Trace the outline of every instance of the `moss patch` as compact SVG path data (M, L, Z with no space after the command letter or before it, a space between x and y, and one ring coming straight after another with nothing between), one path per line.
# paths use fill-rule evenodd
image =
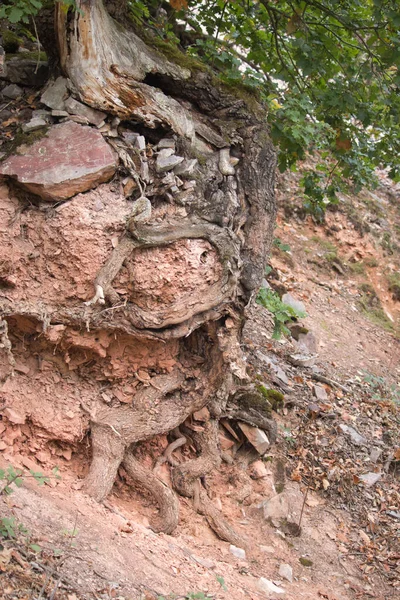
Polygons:
M280 392L276 390L267 388L262 384L257 386L257 390L262 394L266 401L268 401L273 410L277 410L277 408L281 408L284 403L284 395Z
M368 283L364 283L359 286L361 296L358 301L359 307L362 313L373 323L383 328L388 331L393 332L394 328L392 323L383 310L380 300L373 287L373 286Z
M29 60L45 62L47 61L47 55L44 51L37 52L39 51L30 51L28 52L6 53L7 60Z
M30 146L44 137L45 137L48 131L48 127L43 128L32 132L26 133L20 132L15 135L14 139L6 143L2 146L2 150L5 154L0 161L3 161L11 155L23 153L17 151L23 146Z
M388 286L389 290L392 294L393 300L398 301L400 301L400 272L396 272L398 273L393 273L388 276Z
M7 30L0 30L0 35L2 39L3 43L3 47L6 54L11 53L16 53L21 45L23 41L13 31Z
M299 561L303 566L307 567L311 567L313 564L313 562L311 560L304 557L300 557L299 560Z

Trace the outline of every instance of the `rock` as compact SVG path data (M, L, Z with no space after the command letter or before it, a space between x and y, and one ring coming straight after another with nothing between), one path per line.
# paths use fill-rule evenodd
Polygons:
M263 510L263 516L265 520L269 520L278 521L282 519L286 519L289 513L290 508L288 499L286 493L281 493L262 503L261 506Z
M230 545L229 549L232 554L236 557L240 559L245 560L246 558L246 553L244 549L236 547L237 546L231 545Z
M305 367L311 367L314 365L318 355L302 354L298 353L298 354L291 355L288 357L290 362L294 365L296 366Z
M174 155L164 158L158 154L156 164L156 169L158 173L162 173L170 171L175 167L183 162L184 158L179 156Z
M67 79L63 77L59 77L48 86L44 92L41 97L41 103L56 111L65 111L65 101L68 97L69 93L67 86ZM66 116L64 115L53 115L56 116Z
M293 582L293 571L292 567L288 564L282 563L279 568L279 575L291 583Z
M313 384L313 394L319 402L320 401L326 401L328 398L327 392L323 386L315 384L314 386Z
M175 140L172 138L164 138L160 140L157 146L159 151L160 150L166 148L172 148L175 152Z
M261 479L271 474L266 468L266 467L262 460L256 460L251 466L250 473L250 477L253 479L258 480L256 479Z
M7 74L0 77L5 78L12 83L18 84L31 87L40 87L44 85L48 78L49 72L48 63L45 61L40 61L24 58L22 54L21 54L6 61Z
M282 594L286 593L284 589L276 585L271 581L263 577L259 577L261 578L258 581L258 587L261 591L266 593L269 594L271 593Z
M135 147L140 151L145 151L146 147L146 141L144 136L139 135L139 136L136 137L135 142Z
M44 137L30 146L20 146L17 154L12 155L0 164L0 175L8 176L17 181L22 186L45 200L58 202L90 189L110 179L115 172L117 164L116 156L110 147L97 130L68 121L51 127Z
M139 133L130 131L124 131L122 134L122 136L126 142L132 145L134 145L138 136L139 136Z
M295 299L290 293L285 293L282 297L282 302L287 305L291 307L292 309L298 313L304 313L304 315L306 311L304 303L299 300Z
M264 431L260 429L239 421L238 424L240 428L248 440L250 442L260 455L264 455L270 447L270 443L268 438Z
M321 410L318 404L314 403L309 403L307 407L308 410L310 414L310 416L316 418L321 412Z
M55 109L51 113L53 117L61 118L64 117L68 117L69 115L69 113L67 111Z
M160 150L158 154L158 158L162 159L167 158L175 154L175 153L174 149L170 148L167 148Z
M176 167L175 166L174 173L177 175L182 177L183 178L187 177L192 176L195 169L198 163L198 159L185 159L181 164Z
M76 115L85 118L90 123L98 127L102 125L107 115L99 110L96 110L78 101L71 97L69 97L65 102L65 107L68 112L72 115Z
M306 334L310 331L308 329L299 323L292 323L294 324L289 324L288 327L291 333L291 335L297 342L300 334Z
M214 569L216 565L215 562L209 559L196 556L197 555L191 555L191 558L196 562L205 568L210 569Z
M306 333L299 333L297 341L297 347L299 351L311 354L318 354L318 348L319 344L317 339L315 335L310 331Z
M193 412L193 417L196 421L205 422L209 421L210 419L210 413L207 407L204 407L198 411Z
M371 487L381 479L382 475L382 473L369 472L367 473L359 476L360 480L364 483L367 488Z
M274 554L276 553L276 548L272 546L268 546L262 545L260 547L260 551L265 553Z
M41 129L48 126L48 122L44 119L39 117L35 117L28 122L22 125L22 129L24 133L27 133Z
M368 441L353 428L349 426L344 424L340 424L339 427L342 432L349 437L352 443L358 446L362 446L367 445Z
M370 459L372 463L376 464L380 458L382 454L382 450L378 448L372 448L371 452L370 453Z
M14 100L23 95L23 91L18 85L14 84L11 84L7 86L2 90L2 95L6 98L8 98Z
M26 456L22 456L21 458L21 462L25 468L26 468L30 471L34 471L36 473L38 468L38 464Z
M3 414L11 423L16 424L24 424L26 420L26 416L20 413L9 407L7 407L3 410Z
M6 450L8 447L6 443L4 441L0 440L0 451Z

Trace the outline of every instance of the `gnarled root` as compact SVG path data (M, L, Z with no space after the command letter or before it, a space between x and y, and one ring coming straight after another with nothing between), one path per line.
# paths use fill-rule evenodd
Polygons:
M199 501L198 512L204 515L209 525L219 538L241 548L245 548L247 545L247 541L241 536L231 527L218 509L210 499L205 489L199 484Z
M162 532L168 534L172 533L178 525L179 515L179 502L172 490L151 471L143 466L133 455L130 448L125 454L123 465L130 477L150 493L154 496L159 506L159 513L157 519L151 523L151 528L157 533Z
M89 474L86 479L84 487L88 494L93 497L96 501L101 501L110 493L116 477L118 469L123 459L126 444L119 434L113 428L93 423L92 424L91 432L92 440L92 449L93 455Z
M201 456L195 459L189 461L173 469L172 474L173 485L181 495L193 498L195 507L198 512L206 517L208 523L218 537L228 542L241 547L245 547L247 543L227 522L225 518L209 498L206 489L202 486L201 479L206 475L220 466L221 459L218 441L218 420L212 419L206 423L204 432L200 433L194 432L193 439L201 452Z

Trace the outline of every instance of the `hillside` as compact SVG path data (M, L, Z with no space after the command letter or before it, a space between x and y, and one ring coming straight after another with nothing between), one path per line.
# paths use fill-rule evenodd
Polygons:
M153 170L164 159L183 158L171 153L159 155L172 138L143 136L108 117L94 124L98 116L69 96L67 110L50 107L41 87L4 80L0 105L3 179L0 183L0 261L1 307L7 311L1 322L0 461L4 485L0 495L0 587L4 600L24 599L73 600L149 600L176 598L254 599L278 597L309 600L397 599L400 592L400 444L400 202L400 188L390 183L382 171L378 189L342 197L335 210L328 210L323 224L306 214L298 190L299 173L279 176L277 187L278 213L274 244L264 283L289 302L302 302L307 316L290 323L291 336L273 339L273 315L257 303L248 304L241 342L246 361L239 366L273 405L272 418L277 424L277 441L271 444L264 430L236 416L222 418L217 432L224 462L200 479L214 509L218 509L247 547L238 548L218 538L209 526L211 516L196 511L196 499L179 496L179 522L172 535L153 531L158 509L145 475L139 485L122 464L110 496L98 503L81 488L92 457L89 421L96 424L96 410L130 407L137 397L149 399L180 361L200 383L202 362L193 339L183 358L176 338L136 338L101 326L132 297L145 308L143 320L169 319L161 312L165 302L172 304L178 316L185 315L198 297L208 310L220 273L216 254L207 240L178 240L161 255L158 248L142 248L135 261L128 259L114 286L122 304L99 307L95 328L91 320L93 280L124 231L122 225L133 210L130 196L139 184L116 163L116 138L138 145L136 155ZM34 194L67 194L61 201L34 198L12 180L17 164L25 177L28 167L17 162L54 128L85 148L70 169L80 170L91 147L99 148L96 174L82 174L86 187L69 190L53 181L34 188ZM137 462L172 494L173 471L197 456L196 435L205 433L212 418L205 406L186 419L179 433L150 436L135 447ZM153 214L159 223L171 216L186 218L184 196L193 190L192 165L186 160L179 193L174 176L163 179L164 202L159 201L160 181L154 183ZM75 324L72 305L88 316L86 329ZM6 494L6 468L22 469L19 479L9 471L11 494ZM51 154L53 173L65 169L55 161L57 138ZM159 403L158 397L147 405L149 421ZM234 310L225 323L225 334L234 323ZM11 157L15 162L5 175L4 165ZM224 353L232 352L227 334Z

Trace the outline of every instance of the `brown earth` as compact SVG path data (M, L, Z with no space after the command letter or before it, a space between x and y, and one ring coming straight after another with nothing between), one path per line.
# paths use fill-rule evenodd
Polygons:
M389 293L386 274L398 268L398 250L389 255L371 233L361 235L345 210L328 214L324 225L285 216L283 201L276 235L290 246L290 253L276 249L270 263L274 268L272 282L305 302L308 317L302 321L320 340L317 370L293 368L287 358L296 349L294 340L271 341L271 319L262 307L251 309L244 334L250 367L285 393L285 404L276 415L281 433L263 465L248 446L240 448L235 466L224 464L220 472L206 478L205 485L214 493L213 501L250 542L245 559L238 559L230 552L228 544L217 539L189 502L182 498L180 524L173 536L153 533L148 524L157 509L144 491L129 486L129 478L122 468L112 495L104 505L98 504L78 490L89 463L88 417L81 405L91 405L101 396L105 402L127 402L135 387L148 384L153 369L171 371L177 359L177 344L173 340L161 345L103 332L78 332L55 324L45 330L32 319L16 318L10 335L16 375L2 383L1 463L50 474L57 465L61 477L41 487L30 477L8 497L1 495L1 515L14 517L30 531L0 548L0 584L4 598L138 598L179 597L246 598L266 598L278 595L261 591L257 583L262 576L285 588L287 600L310 599L397 598L399 593L399 521L386 515L399 510L399 486L396 474L399 417L397 387L400 371L399 341L394 334L400 306ZM31 224L31 210L22 210L4 185L0 191L3 230L1 263L7 295L19 303L44 297L58 303L70 295L87 301L93 293L89 282L93 281L129 209L120 191L106 183L94 191L79 195L60 207L35 214L35 229ZM201 279L192 281L195 290L207 276L207 264L214 259L206 244L187 242L169 248L170 259L161 282L152 275L158 252L145 250L131 268L144 270L140 290L129 290L122 271L117 291L145 297L147 289L163 296L196 265ZM284 521L298 523L304 506L300 537L292 537L282 521L266 522L259 505L282 489L288 504ZM359 306L361 283L373 285L385 314L381 325L373 324ZM317 409L335 416L331 420L314 416L312 389L315 372L342 383L348 391L326 384L327 401ZM140 458L150 468L168 445L165 436L141 444ZM371 441L365 450L350 445L339 431L338 423L351 424ZM366 471L381 471L383 481L366 490L358 476ZM256 357L258 351L277 363L287 376L286 383ZM283 562L293 567L293 583L284 580L277 571ZM375 446L383 452L377 469L366 452ZM365 372L385 380L375 387L365 379ZM168 485L171 469L164 464L159 471ZM191 455L190 447L174 452L177 459ZM396 224L397 208L387 210L391 225ZM32 540L42 548L37 556L28 548ZM385 187L376 196L388 203ZM53 254L54 262L45 264L42 256ZM353 271L349 265L362 262L364 268ZM293 181L287 190L279 196L288 199ZM47 588L39 593L48 571ZM350 489L342 482L351 474ZM308 567L301 564L300 558L312 561ZM103 386L105 377L115 384ZM102 219L101 229L93 226Z

